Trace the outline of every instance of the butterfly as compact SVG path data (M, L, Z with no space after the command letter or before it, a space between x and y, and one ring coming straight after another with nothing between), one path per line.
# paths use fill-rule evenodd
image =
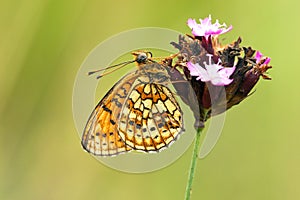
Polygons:
M121 63L124 66L135 61L138 66L137 70L127 74L116 83L96 106L90 116L84 129L81 143L83 148L88 152L97 156L111 156L134 150L145 152L158 152L172 144L178 137L183 130L183 113L175 97L172 92L166 85L171 82L166 66L151 59L152 53L140 51L132 53L136 58L132 61Z

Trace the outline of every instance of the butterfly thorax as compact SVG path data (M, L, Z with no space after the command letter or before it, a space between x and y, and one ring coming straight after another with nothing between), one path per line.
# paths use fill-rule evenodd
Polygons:
M143 77L142 83L151 83L162 84L164 85L169 83L170 82L170 78L167 71L165 67L158 63L152 63L150 64L146 64L142 66L140 66L140 70L136 71L140 74L140 77Z

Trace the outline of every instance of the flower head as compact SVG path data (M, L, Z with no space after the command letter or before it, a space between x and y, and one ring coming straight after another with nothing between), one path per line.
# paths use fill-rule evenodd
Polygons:
M272 66L269 66L270 58L264 57L261 53L254 50L250 47L239 46L242 41L240 37L232 43L227 45L222 49L216 50L217 46L211 45L212 50L202 43L208 41L197 37L193 38L189 37L179 36L179 43L171 42L180 52L178 55L178 61L174 67L182 69L183 73L177 70L177 75L169 74L176 83L179 79L180 75L191 84L192 88L185 86L180 81L180 88L178 82L174 87L181 98L190 107L194 114L195 120L195 127L201 127L205 122L210 117L224 112L242 101L249 96L249 94L261 77L264 79L271 79L266 73ZM197 99L193 98L193 91ZM223 93L225 88L225 100Z
M211 59L213 55L209 54L206 54L209 58L209 63L203 62L205 66L205 67L200 66L198 63L194 64L192 62L188 62L187 65L188 68L191 76L197 76L196 80L201 80L202 82L206 82L210 81L213 85L220 86L224 86L230 84L233 80L229 78L234 71L235 67L226 68L220 65L221 60L216 64L212 63Z
M200 24L197 23L195 19L188 19L187 24L192 30L192 34L195 36L203 36L207 39L211 34L211 36L218 35L225 33L231 30L233 26L229 26L228 29L226 23L220 24L218 20L213 24L211 22L211 16L209 15L210 16L206 18L202 20L203 19L198 19L200 20Z
M173 85L181 99L190 107L193 112L195 119L195 127L203 127L206 120L225 111L238 104L246 98L255 86L261 77L268 80L272 79L266 73L272 66L269 65L271 59L263 55L261 52L254 50L250 47L245 47L240 45L242 41L240 37L235 41L230 44L222 45L219 41L218 37L213 36L228 32L233 26L228 27L224 24L220 25L218 21L214 24L211 23L211 16L202 20L200 18L200 24L197 24L195 20L191 19L188 20L188 25L191 29L195 37L186 37L180 35L178 43L172 41L171 44L180 51L177 55L178 60L174 66L175 73L170 73L171 80L174 81ZM186 80L192 87L187 87L183 80Z

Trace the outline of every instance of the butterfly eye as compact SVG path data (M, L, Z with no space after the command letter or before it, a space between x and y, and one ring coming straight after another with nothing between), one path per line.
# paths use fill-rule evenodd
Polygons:
M139 63L145 63L147 61L148 57L146 53L141 53L137 55L136 62Z

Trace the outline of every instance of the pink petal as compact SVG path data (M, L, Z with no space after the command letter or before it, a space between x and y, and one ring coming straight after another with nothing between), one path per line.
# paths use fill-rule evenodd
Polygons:
M255 56L256 62L257 63L259 63L263 55L260 51L257 51Z
M267 58L264 62L263 64L268 65L270 63L271 59L272 58L267 57Z
M203 19L199 19L200 23L203 25L210 26L211 24L211 15L208 16L208 17L202 20Z
M189 18L187 22L187 24L191 29L195 29L193 28L197 27L197 24L195 19L193 19Z
M222 86L229 85L233 80L234 79L230 79L223 77L224 78L212 80L212 84L218 86Z
M223 34L228 32L232 30L233 28L233 26L231 24L227 29L223 29L222 33L219 34ZM226 28L226 25L225 26Z
M263 59L263 55L260 51L256 51L256 55L255 56L256 62L257 64L261 62L260 61ZM271 59L272 58L267 57L267 59L266 57L264 63L261 63L267 65L270 63Z
M222 30L213 31L215 30L213 30L209 30L205 32L206 37L207 36L212 35L218 35L222 33Z
M198 64L199 63L194 64L190 62L188 62L187 65L188 68L190 72L191 77L192 76L197 76L197 80L201 79L205 80L209 80L208 74L207 73L205 69Z
M233 67L225 67L220 70L219 73L220 74L224 76L230 77L233 73L235 70L235 66Z
M213 85L222 86L230 84L233 80L229 78L233 73L235 71L236 67L228 67L226 68L221 65L220 66L221 60L219 60L217 64L212 63L212 56L214 55L208 54L207 53L208 59L208 64L204 61L203 63L205 67L200 66L198 63L194 64L190 62L187 63L187 68L189 69L191 77L192 76L196 76L197 78L195 79L200 80L200 78L202 82L206 82L210 81Z
M203 19L199 19L200 23L198 25L195 19L188 19L187 24L192 30L192 34L195 36L203 36L207 38L211 35L219 35L227 32L231 30L232 30L232 26L227 27L225 23L221 24L220 24L218 20L213 24L211 22L211 16L209 15L208 17L202 20Z

